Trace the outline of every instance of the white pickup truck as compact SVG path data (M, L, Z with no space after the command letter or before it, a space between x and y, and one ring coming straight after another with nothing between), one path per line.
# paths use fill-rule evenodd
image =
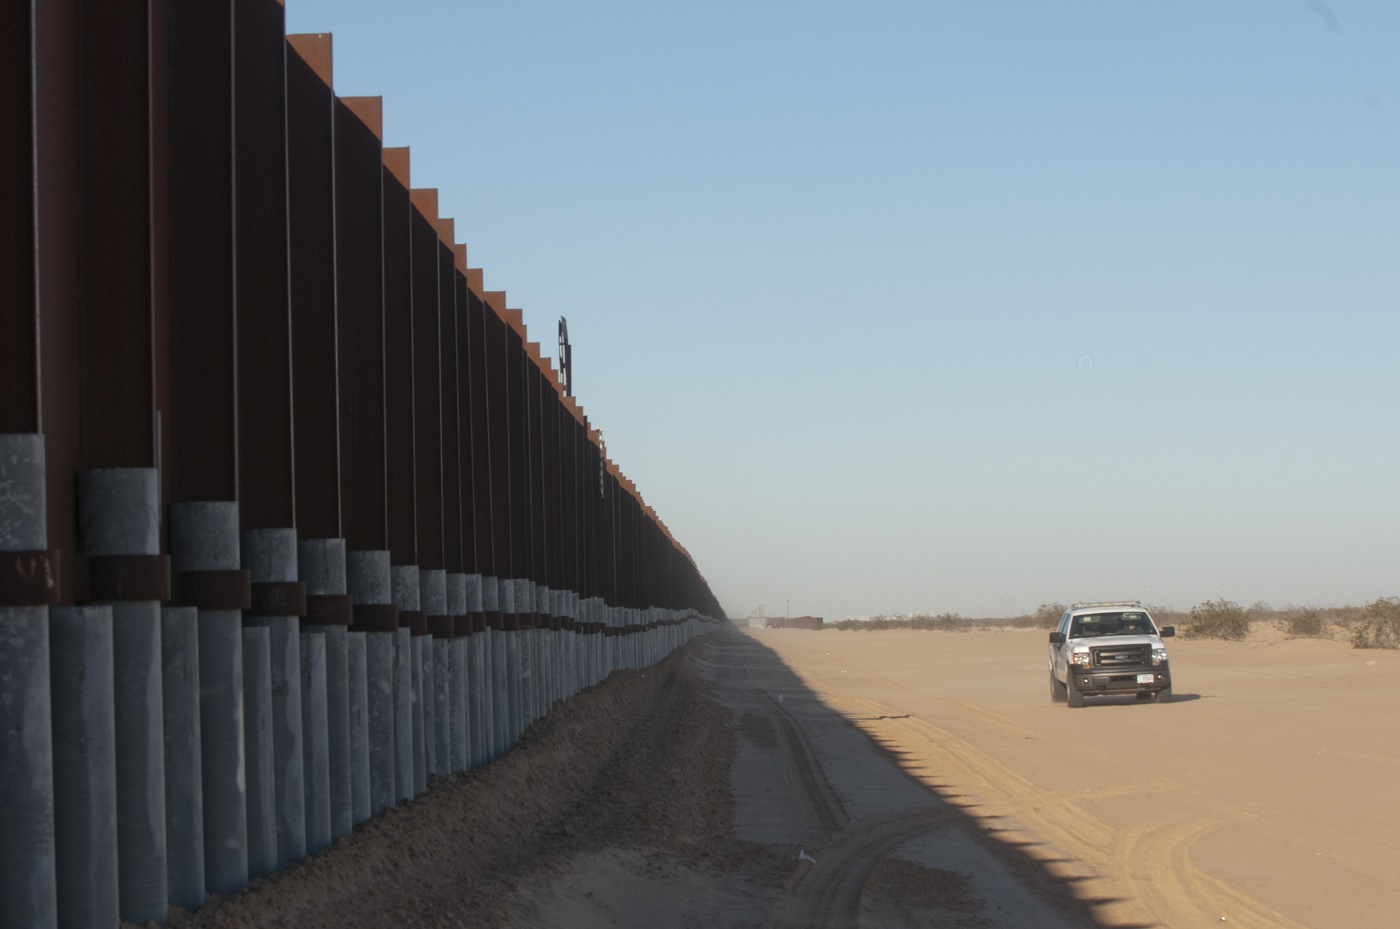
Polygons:
M1054 701L1066 700L1070 708L1084 707L1086 697L1135 694L1139 700L1155 699L1159 704L1172 701L1172 682L1164 638L1175 636L1175 627L1167 626L1159 629L1139 601L1108 601L1075 604L1063 614L1057 627L1049 636L1049 665L1051 696Z

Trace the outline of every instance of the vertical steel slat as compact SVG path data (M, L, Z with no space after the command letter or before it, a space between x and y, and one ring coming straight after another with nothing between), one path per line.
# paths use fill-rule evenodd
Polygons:
M465 274L466 266L465 246L454 244L454 272L453 276L454 310L450 318L450 333L444 333L444 401L443 422L446 452L445 475L448 498L447 562L449 572L476 572L473 528L474 502L472 495L470 413L467 405L466 334L468 315L468 297Z
M288 36L286 58L289 218L289 285L294 356L293 375L296 524L306 538L342 538L339 424L339 384L336 274L335 99L332 87L332 42L329 34Z
M443 254L438 225L437 193L435 189L411 190L411 219L413 300L410 337L412 345L412 390L414 414L414 499L416 510L417 564L426 569L443 569L443 513L441 359L441 325L443 294ZM450 287L446 297L451 306ZM450 274L450 259L446 270Z
M418 565L416 521L415 420L413 316L413 215L409 179L409 151L403 148L385 148L383 178L385 411L388 512L388 545L393 565Z
M508 423L506 439L509 447L509 465L507 474L509 483L511 526L511 577L528 577L531 571L531 528L530 500L527 492L530 466L528 447L528 413L525 375L526 359L523 341L519 332L507 324L505 331L505 355L509 400Z
M236 334L233 223L232 16L227 2L215 4L175 3L170 10L169 109L173 131L170 138L169 242L171 318L172 460L168 469L174 499L182 501L225 501L238 499Z
M546 552L546 539L547 525L544 494L545 474L543 427L543 406L545 399L545 382L539 366L540 360L538 343L527 343L529 347L526 369L526 386L528 393L528 425L526 436L529 447L529 474L528 495L531 501L530 513L531 543L531 576L537 583L547 583L548 558Z
M495 551L496 537L493 486L489 396L486 355L487 333L486 315L489 311L480 295L480 288L472 285L473 274L469 268L466 337L466 410L469 417L471 483L473 503L473 518L472 527L474 560L471 570L484 576L497 576Z
M512 540L515 529L513 517L514 500L511 494L510 471L512 456L509 418L511 403L507 369L508 356L507 329L502 310L491 303L492 294L488 293L483 315L485 336L482 347L487 395L489 465L493 538L492 542L494 574L499 577L513 577L515 567Z
M73 3L34 4L34 177L39 215L33 246L40 256L35 279L40 317L39 353L46 464L46 500L48 516L48 545L58 551L63 564L73 565L76 548L76 513L72 475L82 465L82 375L80 227L82 186L77 128L79 121L79 56L77 5ZM70 605L76 598L74 571L59 571L60 601ZM22 257L33 268L36 256L32 250Z
M291 337L288 289L286 63L284 7L280 0L238 0L234 5L234 211L235 289L238 315L239 469L242 487L240 514L244 528L288 528L295 525Z
M350 550L382 550L388 548L384 326L384 283L382 105L378 97L337 98L335 112L336 277L339 330L340 434L344 537Z
M0 13L0 141L0 239L0 332L4 337L0 341L0 433L37 433L43 431L40 401L38 307L35 276L34 151L33 77L31 4L9 2Z
M78 5L81 25L77 32L79 54L78 115L78 296L82 321L81 407L83 462L86 467L155 467L152 324L148 9L144 3L109 3L98 0L81 0Z

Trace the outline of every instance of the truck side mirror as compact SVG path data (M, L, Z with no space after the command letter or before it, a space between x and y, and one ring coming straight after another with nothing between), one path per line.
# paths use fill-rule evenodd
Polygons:
M1057 631L1049 633L1049 643L1055 645L1064 644L1065 640L1065 635L1062 633Z
M1161 628L1160 633L1160 637L1165 638L1174 637L1176 633L1175 626L1166 626Z

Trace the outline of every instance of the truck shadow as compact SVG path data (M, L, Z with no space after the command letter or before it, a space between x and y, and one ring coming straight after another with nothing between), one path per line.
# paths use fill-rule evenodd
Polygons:
M1086 709L1098 706L1148 706L1160 709L1164 706L1168 707L1175 704L1192 702L1205 699L1205 695L1190 693L1175 693L1171 704L1161 705L1149 700L1138 700L1134 695L1093 697L1088 698L1085 705Z

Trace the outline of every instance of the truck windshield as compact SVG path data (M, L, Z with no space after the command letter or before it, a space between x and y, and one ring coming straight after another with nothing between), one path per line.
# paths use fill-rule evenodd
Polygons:
M1132 611L1089 614L1075 617L1071 623L1070 638L1078 638L1115 635L1154 634L1158 632L1146 612Z

